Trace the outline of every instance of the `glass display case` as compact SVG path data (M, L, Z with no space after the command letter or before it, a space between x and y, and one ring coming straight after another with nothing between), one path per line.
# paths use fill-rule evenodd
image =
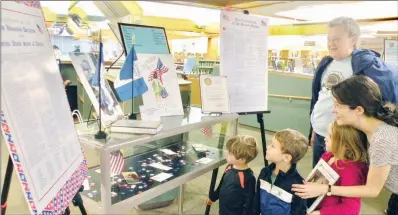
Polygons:
M161 131L154 135L143 135L120 133L108 133L107 140L97 140L93 137L97 130L95 123L91 124L84 123L77 126L80 140L89 166L87 187L82 193L85 205L90 204L90 208L99 208L95 213L112 214L121 214L132 208L168 191L181 186L187 182L226 163L225 158L225 144L229 138L237 134L238 114L225 114L218 116L202 115L200 108L189 108L184 115L176 116L162 117L163 127Z

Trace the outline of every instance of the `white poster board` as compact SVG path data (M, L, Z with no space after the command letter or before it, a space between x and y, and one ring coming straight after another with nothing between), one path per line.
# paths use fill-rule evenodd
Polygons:
M386 63L396 67L398 67L398 40L385 40L384 44L384 48L385 52L384 53L384 58Z
M91 82L94 76L96 69L97 60L92 53L70 53L70 58L77 74L88 96L91 101L96 112L99 113L99 87L92 87ZM101 99L102 100L101 107L101 120L104 126L108 127L114 122L123 118L124 114L122 109L108 82L105 79L105 73L103 65L101 71L101 76L103 77L101 83L101 92L102 90Z
M149 90L142 95L143 101L145 108L154 108L160 110L162 116L183 115L183 109L180 90L174 64L173 58L171 54L143 54L137 53L137 59L134 63L138 65L138 69L139 77L143 77Z
M75 194L83 183L87 169L72 118L63 83L55 58L39 1L1 1L1 77L2 81L1 90L1 121L2 133L6 142L19 180L28 203L31 214L61 214L63 209L67 207Z
M254 16L232 12L222 11L220 23L220 47L221 51L220 56L220 75L227 76L228 84L228 88L230 95L230 102L231 112L241 113L244 112L258 112L267 111L268 107L268 55L267 40L268 34L267 19L259 16Z

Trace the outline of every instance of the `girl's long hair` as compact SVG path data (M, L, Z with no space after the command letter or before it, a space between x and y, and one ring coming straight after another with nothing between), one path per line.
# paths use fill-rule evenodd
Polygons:
M345 125L338 125L336 121L332 121L330 129L330 139L332 142L331 150L336 160L343 160L341 161L347 160L359 162L368 163L368 155L367 153L368 143L366 134L359 130L351 126Z

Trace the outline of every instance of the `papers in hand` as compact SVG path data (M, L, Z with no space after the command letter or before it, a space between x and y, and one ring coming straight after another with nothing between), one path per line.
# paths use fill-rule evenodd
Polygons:
M173 168L171 168L160 163L153 163L148 166L150 166L161 170L168 171L172 169Z
M306 180L307 182L311 182L324 184L328 184L332 185L336 183L336 181L339 179L339 175L329 166L329 164L322 159L320 159L320 160L314 168L309 175ZM307 214L308 214L315 210L323 199L325 195L322 195L317 198L314 202L307 210Z
M166 173L161 173L155 176L151 177L151 179L159 182L162 182L167 179L173 176L172 174Z

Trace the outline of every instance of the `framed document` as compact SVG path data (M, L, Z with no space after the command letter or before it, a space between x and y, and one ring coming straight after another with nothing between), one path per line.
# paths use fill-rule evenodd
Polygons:
M201 100L202 106L202 113L230 113L230 108L229 95L227 85L227 78L228 77L224 76L201 75L200 78Z

